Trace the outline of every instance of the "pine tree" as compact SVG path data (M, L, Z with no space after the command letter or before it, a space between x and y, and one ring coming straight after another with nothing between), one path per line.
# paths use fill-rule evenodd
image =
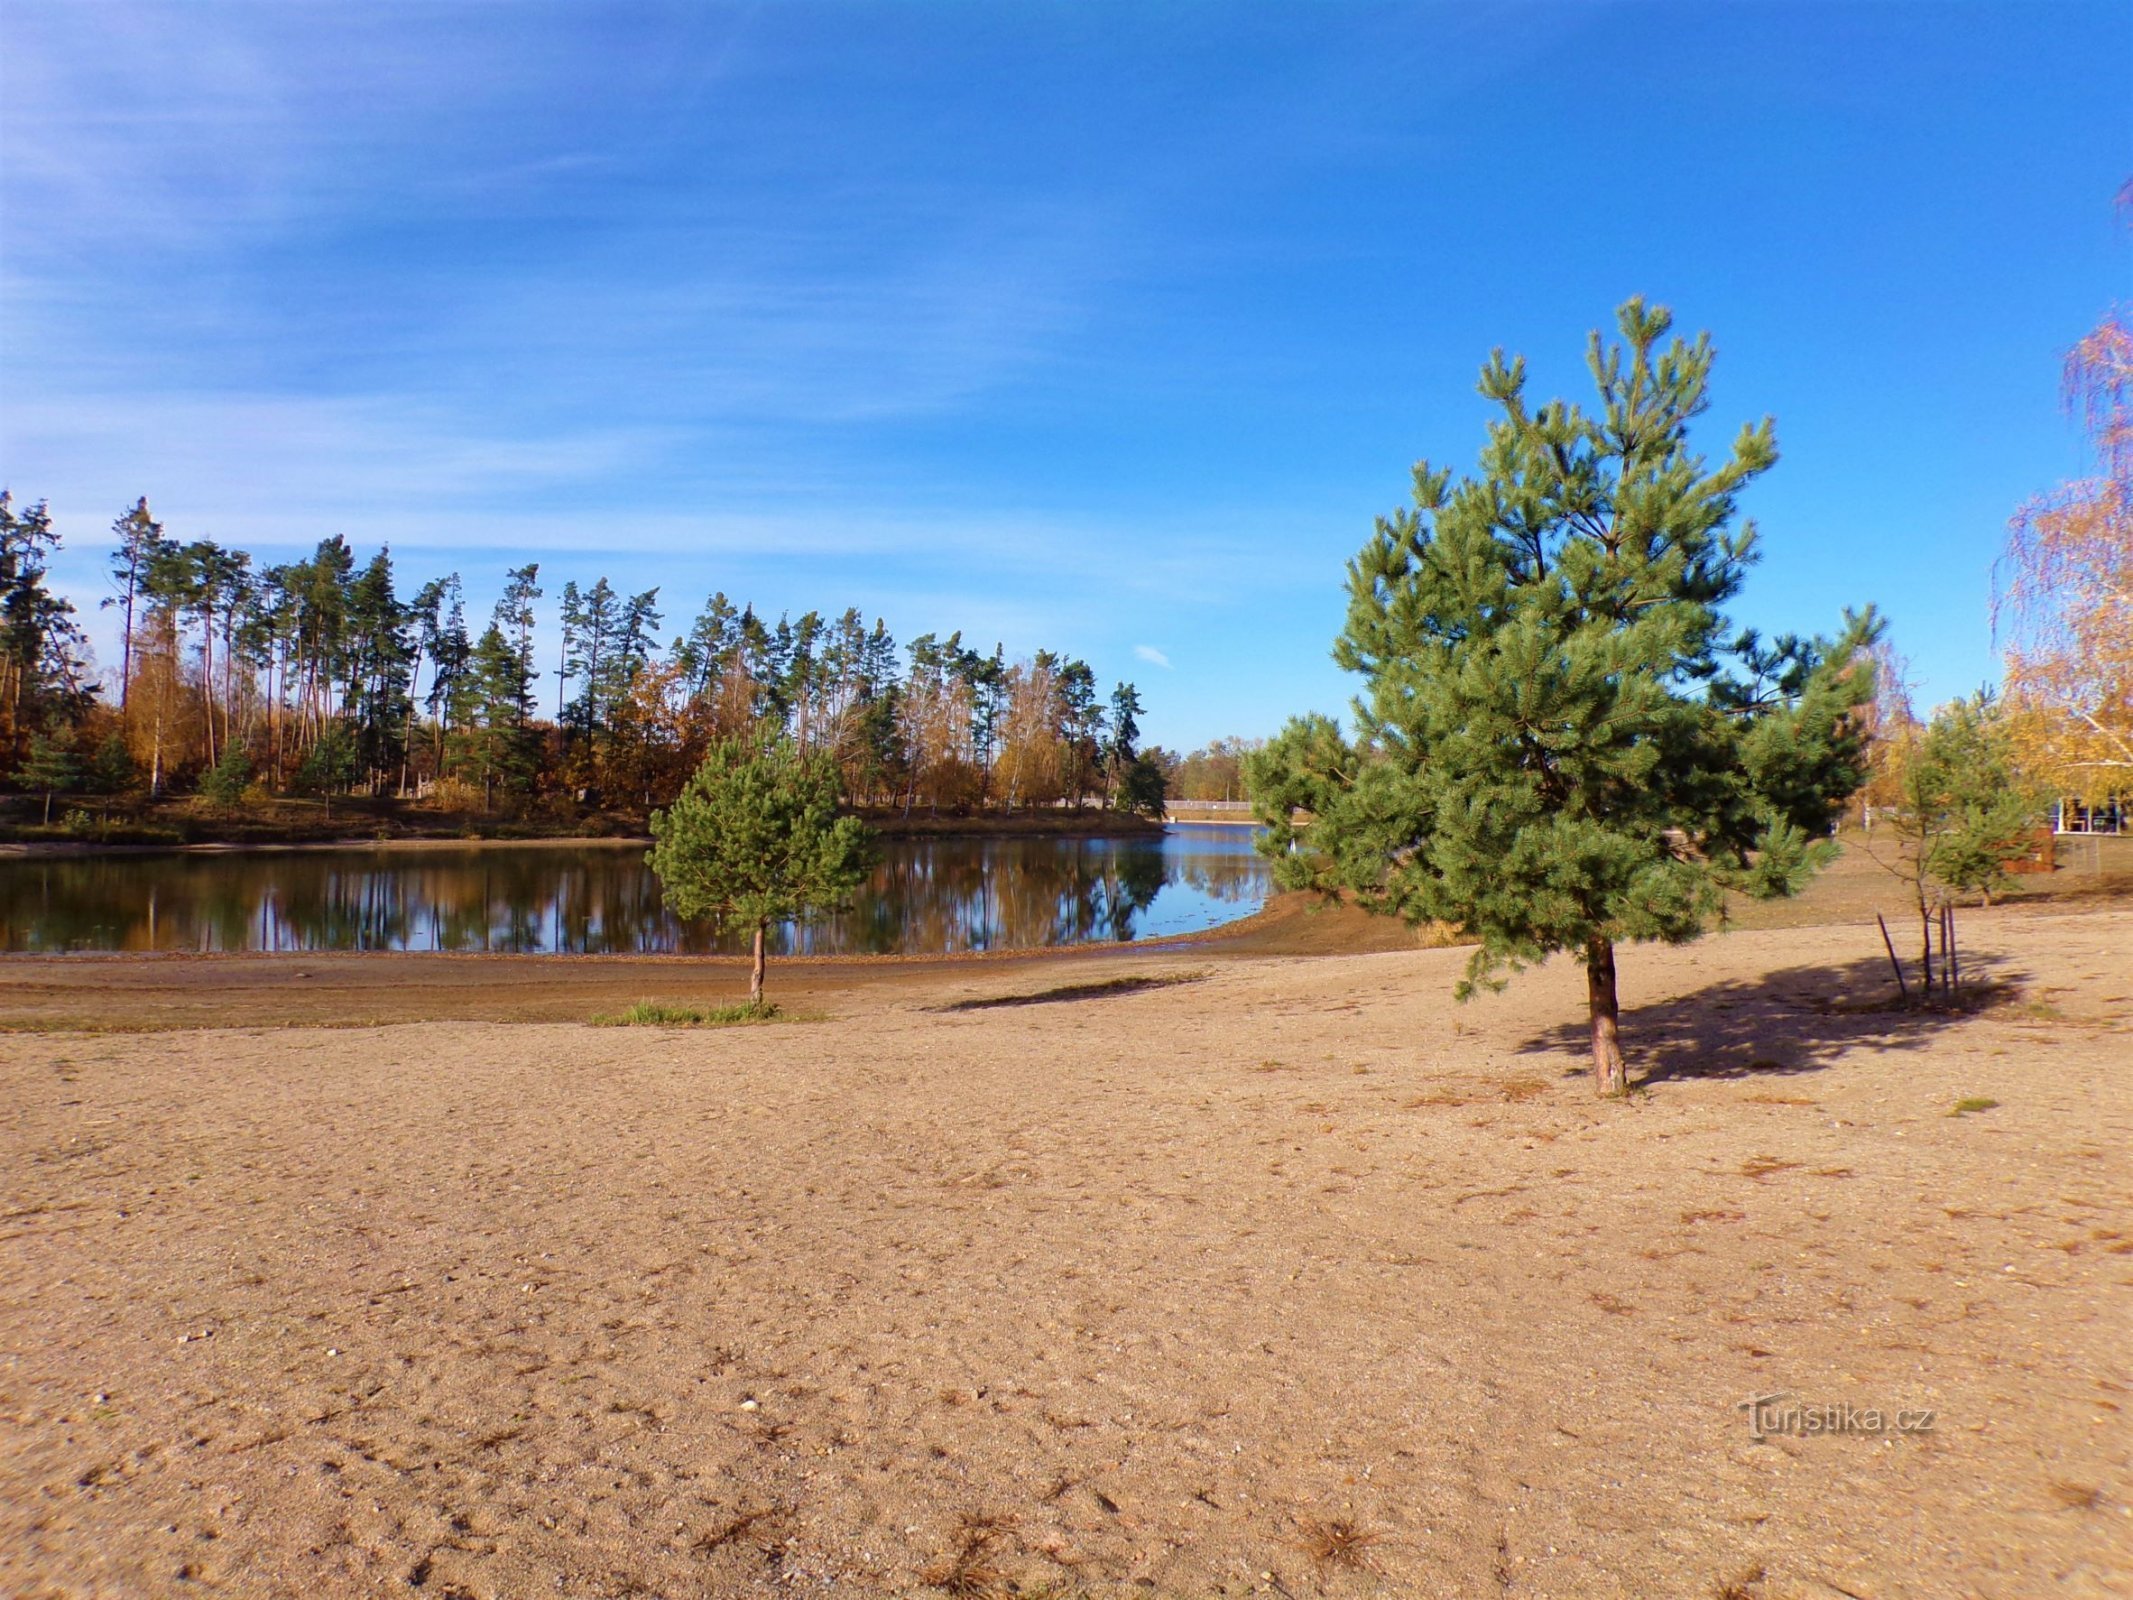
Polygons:
M122 733L114 731L107 734L99 744L91 760L86 779L91 792L107 796L121 795L137 782L138 772Z
M81 780L80 766L73 753L63 744L41 734L30 738L28 754L14 778L22 789L43 795L43 822L49 825L53 797L59 793L71 792Z
M431 685L424 702L432 718L435 737L434 764L435 776L444 776L446 743L465 701L464 688L473 654L473 644L466 630L462 586L456 573L423 590L422 638L432 661Z
M2008 867L2035 852L2044 796L2022 770L2015 721L1989 691L1939 707L1928 723L1900 726L1885 741L1886 781L1893 799L1887 824L1870 837L1869 853L1903 883L1920 922L1920 1001L1928 1000L1936 990L1935 941L1941 915L1955 893L1977 893L1987 903L2009 883Z
M1978 893L1987 902L2008 883L2007 866L2033 853L2044 799L2021 772L2009 720L1989 691L1942 706L1924 731L1909 784L1910 799L1926 820L1926 867L1931 876L1953 891Z
M21 735L34 725L75 720L86 710L91 692L84 683L86 642L74 618L74 607L49 588L46 563L59 544L46 502L40 500L16 512L10 492L0 488L0 757L16 752Z
M1744 428L1715 471L1690 446L1688 423L1706 409L1711 344L1672 339L1670 313L1634 298L1618 314L1624 346L1591 337L1589 360L1601 406L1528 405L1524 363L1496 353L1481 373L1480 392L1501 409L1472 479L1417 464L1413 507L1387 516L1349 568L1349 613L1334 658L1367 681L1353 745L1324 717L1294 723L1248 763L1248 781L1284 885L1349 890L1372 910L1460 924L1480 942L1459 994L1560 950L1586 965L1592 1054L1601 1093L1625 1091L1614 952L1619 941L1689 942L1719 913L1726 888L1770 896L1795 892L1830 855L1837 810L1866 775L1854 714L1873 692L1864 653L1880 629L1870 610L1827 641L1732 632L1723 614L1756 556L1753 523L1736 524L1738 494L1778 459L1771 422ZM1298 807L1315 818L1299 832L1290 819Z
M110 559L114 594L102 603L107 607L117 606L121 613L121 666L120 705L123 710L128 704L132 678L132 648L137 609L150 572L169 546L162 524L152 519L145 496L140 498L134 507L121 514L112 524L117 546Z
M793 625L784 657L780 694L801 754L808 754L815 733L814 718L820 686L821 662L817 647L825 628L818 612L808 611Z
M1138 758L1139 714L1145 709L1134 684L1122 682L1115 685L1110 702L1109 735L1104 747L1104 764L1108 804L1118 804L1119 790ZM1134 810L1134 805L1120 805L1119 809Z
M201 703L206 761L212 766L219 754L218 738L226 740L230 732L227 649L234 629L234 615L245 602L250 587L248 554L224 548L209 539L171 547L154 568L149 593L169 603L180 616L189 616L199 629ZM222 707L223 727L217 735L217 634L224 645Z
M970 738L974 759L981 776L981 798L989 805L991 798L992 772L998 753L1008 685L1008 668L1003 644L997 642L991 656L979 656L973 651L967 659L966 676L970 687L971 709Z
M450 648L445 642L447 607L456 619L461 615L458 574L426 582L405 611L410 628L408 661L403 687L404 701L400 713L405 731L403 740L400 791L404 797L408 789L409 773L419 723L416 694L425 660L431 666L432 684L429 699L433 707L449 697L448 669L441 652ZM459 629L464 643L462 620Z
M520 721L531 679L526 660L499 622L493 621L471 650L467 670L456 680L449 715L455 729L451 743L455 773L482 785L485 807L493 807L498 793L517 795L531 787L535 766L533 735Z
M1168 778L1163 764L1154 751L1136 753L1121 774L1113 804L1117 810L1160 820L1167 813L1169 793Z
M621 619L619 598L604 576L589 589L576 596L576 610L565 624L567 653L563 671L584 685L576 703L580 733L589 748L604 720L614 685L613 656L619 641ZM566 586L565 607L572 605L572 591Z
M336 720L324 728L299 766L297 780L300 787L320 795L330 816L331 796L337 792L345 792L353 781L358 768L358 754L355 744L342 724Z
M543 593L537 582L539 567L537 562L508 571L506 587L494 611L494 620L510 640L519 663L520 692L514 715L514 727L523 728L533 718L538 677L533 649L533 634L536 618L533 604Z
M735 626L737 613L722 591L714 594L691 627L686 639L677 644L673 657L683 669L693 697L702 698L711 693L730 662L735 643Z
M336 534L320 542L309 562L299 564L293 573L298 656L302 678L301 699L305 732L309 739L321 738L335 712L335 686L347 680L349 653L349 595L354 579L354 554L342 537Z
M241 799L252 775L251 764L242 744L232 740L224 748L216 764L200 777L198 793L212 805L226 808L235 806Z
M629 598L621 607L615 649L610 658L608 684L603 698L610 712L628 698L637 677L650 662L657 649L657 634L662 618L656 604L658 592L657 587Z
M762 1005L766 933L770 923L837 907L863 882L874 855L869 832L857 818L838 816L840 782L834 761L825 754L803 755L785 738L764 749L743 738L716 741L671 808L650 814L654 845L647 857L675 914L686 919L709 919L752 930L751 1005Z
M375 791L402 757L408 731L405 720L414 651L412 610L397 599L390 552L381 550L353 581L348 591L349 653L349 704L359 767Z
M1064 785L1076 809L1080 809L1088 789L1090 775L1099 757L1104 714L1097 696L1095 672L1084 662L1072 659L1059 668L1056 688L1059 722L1057 735L1064 753Z

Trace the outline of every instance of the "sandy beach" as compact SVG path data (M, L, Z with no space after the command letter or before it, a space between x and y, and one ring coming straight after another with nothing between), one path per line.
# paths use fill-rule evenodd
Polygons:
M2133 988L2124 908L1971 913L1972 969L2001 999L1970 1016L1896 1013L1872 924L1753 930L1625 958L1626 1034L1646 1086L1625 1105L1594 1101L1579 1056L1581 973L1559 962L1463 1008L1448 997L1464 952L1412 948L1331 957L1177 951L923 967L895 983L818 984L801 1021L704 1031L471 1022L0 1035L7 1189L0 1245L0 1586L15 1594L747 1595L756 1592L2101 1597L2133 1586L2127 1403L2133 1342Z

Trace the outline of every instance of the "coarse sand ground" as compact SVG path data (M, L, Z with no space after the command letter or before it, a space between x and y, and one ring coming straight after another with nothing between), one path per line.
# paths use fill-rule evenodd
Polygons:
M726 1596L782 1593L1743 1597L2133 1595L2133 906L2103 903L1965 913L1974 1010L1897 1012L1873 922L1736 931L1684 949L1624 951L1625 1033L1643 1087L1626 1103L1596 1102L1582 1068L1582 972L1558 961L1464 1007L1448 998L1465 953L1414 948L1313 956L1179 948L1053 961L919 964L894 982L805 978L801 1021L701 1031L439 1019L336 1028L196 1025L275 1020L244 965L117 963L102 970L5 963L0 998L19 1030L0 1038L0 1591L10 1595ZM130 1006L165 1032L70 1032L51 1023L123 1021Z

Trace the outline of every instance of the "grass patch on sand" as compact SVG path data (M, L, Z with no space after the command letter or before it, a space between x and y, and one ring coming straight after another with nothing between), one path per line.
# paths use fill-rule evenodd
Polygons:
M593 1026L644 1026L677 1027L730 1026L764 1023L777 1020L781 1014L777 1006L767 1002L759 1005L743 1003L712 1007L689 1006L643 999L621 1012L596 1014L591 1020Z

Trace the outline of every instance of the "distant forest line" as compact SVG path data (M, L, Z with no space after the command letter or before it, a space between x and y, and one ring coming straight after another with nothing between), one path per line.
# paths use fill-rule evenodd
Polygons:
M430 580L404 598L388 549L361 561L343 537L324 539L309 558L269 567L215 541L173 539L141 499L115 519L108 569L121 660L100 682L75 607L46 581L58 538L45 501L20 508L0 492L0 771L17 791L66 806L69 796L153 798L191 794L233 812L291 794L421 798L443 809L513 816L604 809L640 814L671 800L713 739L745 733L832 755L855 806L958 814L1088 805L1159 816L1168 798L1241 799L1244 740L1220 740L1187 756L1140 744L1140 690L1122 680L1104 697L1087 662L1046 649L1019 660L969 647L960 631L898 640L856 608L770 620L719 592L663 647L660 589L625 595L603 578L552 595L560 637L552 660L536 659L537 604L549 597L537 562L513 568L486 622L470 621L458 573Z

